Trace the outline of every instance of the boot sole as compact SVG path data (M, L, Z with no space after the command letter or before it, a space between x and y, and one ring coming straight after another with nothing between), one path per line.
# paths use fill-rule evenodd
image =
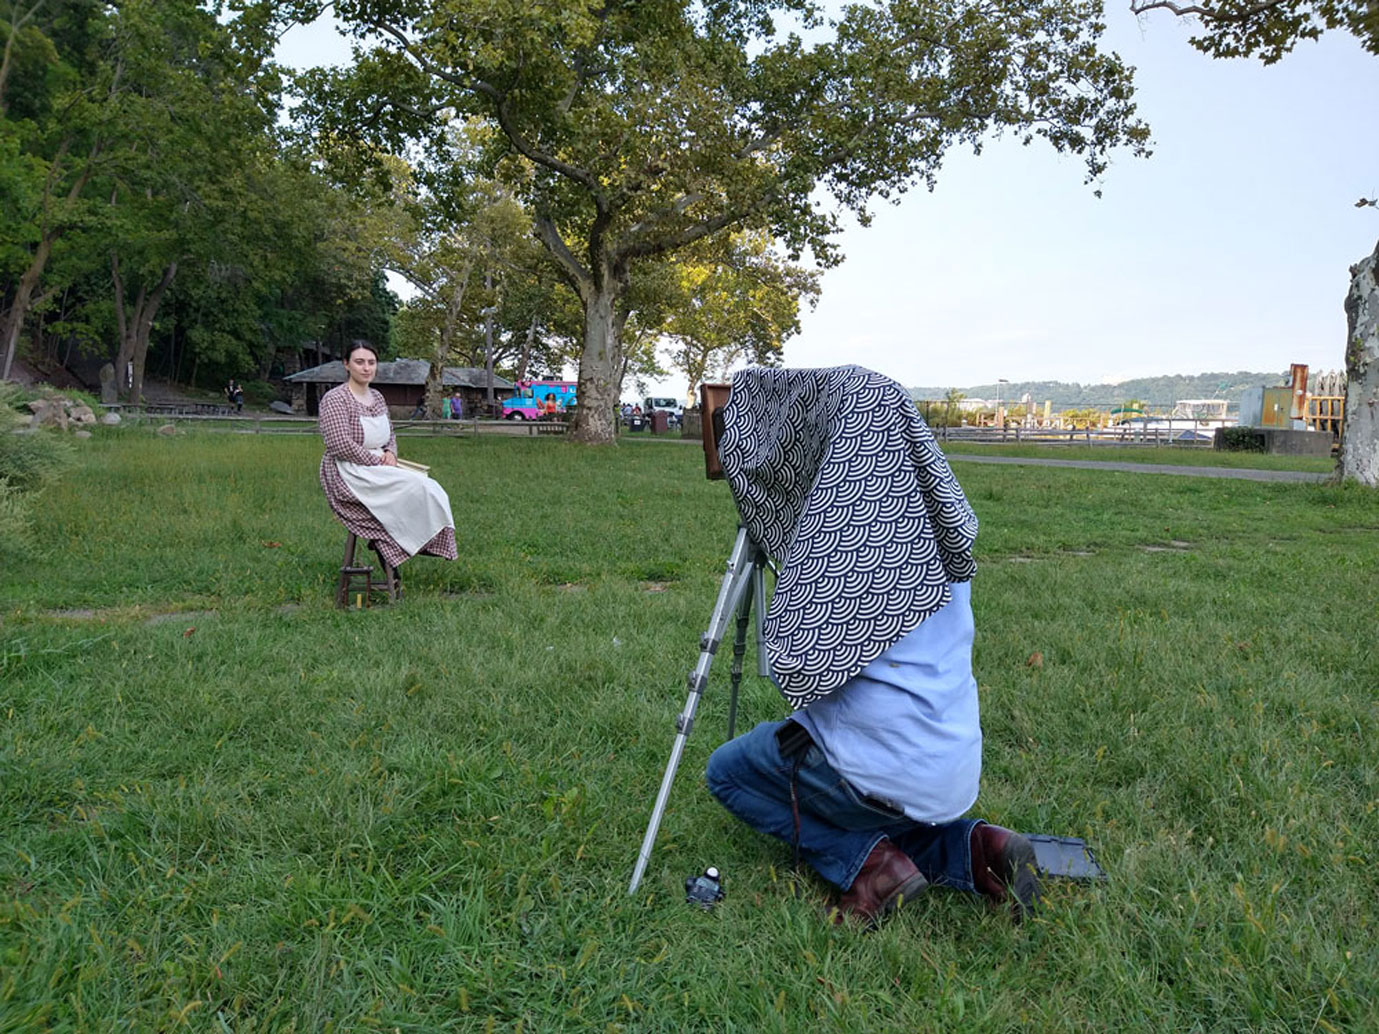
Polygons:
M897 888L880 906L871 922L874 925L895 912L905 904L922 894L929 886L928 882L922 874L916 873Z
M1022 836L1014 834L1007 842L1000 856L1001 876L1011 898L1010 907L1012 920L1018 923L1033 913L1040 900L1040 885L1035 854L1032 844Z

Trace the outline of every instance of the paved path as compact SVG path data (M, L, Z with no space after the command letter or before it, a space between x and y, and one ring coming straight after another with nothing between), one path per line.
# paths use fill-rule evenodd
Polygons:
M968 453L947 453L950 463L972 462L983 463L1045 466L1108 470L1122 472L1159 474L1236 479L1271 482L1304 482L1317 483L1328 479L1329 474L1295 471L1176 465L1088 460L1073 460L976 455Z

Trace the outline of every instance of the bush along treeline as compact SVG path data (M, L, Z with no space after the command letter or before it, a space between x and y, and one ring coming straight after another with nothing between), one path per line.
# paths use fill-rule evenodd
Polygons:
M58 479L69 466L72 458L71 443L65 436L40 430L30 426L34 421L28 404L35 396L13 383L0 382L0 558L23 556L33 548L31 521L32 508L39 492Z
M1275 386L1287 383L1287 373L1237 371L1138 378L1116 383L1083 384L1076 382L1048 381L1016 381L1000 384L986 384L969 386L956 390L961 398L1002 399L1013 406L1027 393L1037 406L1048 400L1054 410L1077 409L1109 409L1135 399L1146 406L1166 412L1178 401L1186 399L1222 398L1236 405L1247 391L1264 386ZM912 396L920 400L938 400L947 398L955 389L945 387L920 386L910 388Z

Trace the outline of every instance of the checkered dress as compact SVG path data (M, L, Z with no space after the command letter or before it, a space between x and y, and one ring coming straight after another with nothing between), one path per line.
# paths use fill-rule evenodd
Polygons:
M376 466L380 461L363 447L364 433L359 416L388 416L385 398L377 391L370 388L370 403L366 406L358 403L346 383L333 388L322 397L320 405L320 426L326 450L320 468L320 480L327 500L334 514L348 530L367 542L373 543L387 562L396 567L409 558L409 554L391 537L383 526L353 494L338 471L336 460ZM446 527L421 548L421 553L452 560L457 558L457 547L453 528ZM391 434L385 450L396 454L396 436Z

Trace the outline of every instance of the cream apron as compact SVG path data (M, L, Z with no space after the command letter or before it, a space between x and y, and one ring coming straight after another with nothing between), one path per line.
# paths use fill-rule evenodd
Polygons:
M337 467L345 483L404 551L413 556L444 528L454 526L448 497L441 486L425 474L400 467L381 465L364 465L337 460ZM365 448L379 458L391 434L388 417L360 415Z

